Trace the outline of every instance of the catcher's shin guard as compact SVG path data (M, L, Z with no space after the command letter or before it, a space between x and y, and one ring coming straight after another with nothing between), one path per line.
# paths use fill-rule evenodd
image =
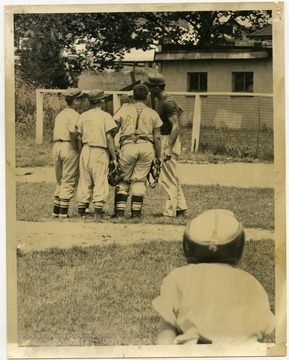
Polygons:
M124 217L128 196L127 194L117 194L119 193L115 194L115 217Z
M138 195L132 195L131 208L131 214L132 218L139 218L141 216L141 212L143 203L143 198L145 197Z

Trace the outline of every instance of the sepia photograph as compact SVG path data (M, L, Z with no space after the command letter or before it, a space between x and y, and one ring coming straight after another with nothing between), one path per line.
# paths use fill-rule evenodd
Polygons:
M262 356L286 356L286 256L285 175L285 95L284 2L210 2L105 4L4 5L5 45L6 254L7 268L7 357L12 358L174 358Z

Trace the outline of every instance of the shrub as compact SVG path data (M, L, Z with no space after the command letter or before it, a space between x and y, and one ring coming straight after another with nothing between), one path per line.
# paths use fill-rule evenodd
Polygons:
M27 137L31 137L35 138L36 118L36 88L24 82L18 74L15 81L15 117L16 137L19 139L27 139ZM43 99L44 121L43 130L44 128L44 139L51 142L54 125L54 121L56 116L66 105L65 101L61 95L56 93L45 94Z
M44 138L48 141L52 141L53 135L54 124L56 116L58 115L60 111L66 107L66 103L63 97L60 93L54 93L50 94L45 94L43 103L44 111Z
M35 124L36 114L36 100L35 89L31 86L22 80L16 72L15 87L15 117L16 135L21 138L25 138L28 136L35 136Z

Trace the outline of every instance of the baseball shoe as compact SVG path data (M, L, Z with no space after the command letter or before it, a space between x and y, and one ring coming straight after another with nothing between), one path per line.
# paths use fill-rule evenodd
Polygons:
M135 211L133 210L131 214L131 218L134 219L140 219L141 217L141 212L139 211Z
M162 215L163 217L174 218L177 216L172 214L163 213Z
M185 210L177 210L176 215L178 217L183 217L187 218L188 216L188 214L187 209L183 209Z
M62 222L66 222L70 221L70 219L68 215L66 216L59 216L60 221Z
M86 208L84 213L79 213L80 217L85 220L86 219L92 218L93 216L93 214L88 210L90 209Z
M104 213L105 212L101 209L95 209L94 212L94 218L96 221L101 220L102 220Z
M125 210L116 210L115 213L110 217L113 218L124 218L125 216Z

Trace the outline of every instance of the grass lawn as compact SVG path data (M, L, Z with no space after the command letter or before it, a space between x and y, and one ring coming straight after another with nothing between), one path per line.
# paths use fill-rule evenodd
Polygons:
M158 327L158 316L151 306L152 301L159 293L161 281L168 272L174 268L185 264L180 242L168 242L158 241L143 244L94 246L85 248L77 247L66 250L54 248L46 251L25 253L19 252L17 261L18 271L17 299L18 303L18 324L19 344L29 346L61 346L116 345L147 345L154 344ZM240 267L253 275L260 281L267 291L272 311L274 312L274 241L266 239L259 241L250 241L246 245ZM266 342L274 342L274 333L266 338Z
M182 126L180 133L180 137L182 145L182 152L180 156L180 161L207 162L217 163L218 162L232 162L237 161L248 162L257 161L272 162L274 158L273 132L268 130L257 133L251 129L242 129L202 128L198 153L191 153L191 138L192 130L191 126ZM43 144L35 144L35 133L34 129L25 127L24 125L16 127L16 167L53 166L52 156L53 138L51 124L50 127L44 127L44 139Z
M17 139L16 146L16 167L41 167L45 166L46 167L53 166L52 150L53 144L52 142L44 141L43 144L35 144L35 138L28 136L24 139Z
M188 212L190 217L193 217L205 210L213 208L223 208L233 211L245 227L270 229L274 229L274 190L267 188L252 188L248 189L229 187L223 187L218 185L206 186L183 185L183 189L188 205ZM18 183L16 190L16 212L17 220L28 221L44 221L51 220L51 216L53 204L53 196L55 185L44 183ZM147 195L144 202L143 213L143 222L155 224L169 224L182 225L186 224L187 220L180 218L176 219L164 218L161 216L166 197L164 190L160 185L154 189L148 188ZM113 212L113 195L114 189L110 187L110 192L106 206L106 214L105 221L112 222L133 222L137 220L126 218L125 220L117 219L109 219ZM77 204L75 198L71 199L70 212L71 221L80 221L77 214Z

